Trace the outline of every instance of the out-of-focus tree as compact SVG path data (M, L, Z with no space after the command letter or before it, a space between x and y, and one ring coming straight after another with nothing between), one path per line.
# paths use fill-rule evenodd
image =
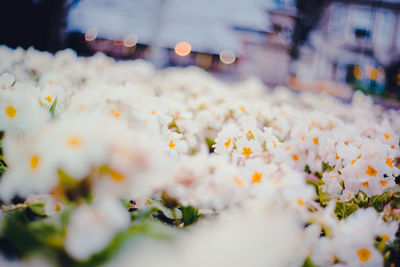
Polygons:
M293 32L292 39L291 56L293 59L297 59L299 54L299 49L307 40L309 34L313 28L317 26L324 9L329 2L329 0L296 0L297 13L296 24Z

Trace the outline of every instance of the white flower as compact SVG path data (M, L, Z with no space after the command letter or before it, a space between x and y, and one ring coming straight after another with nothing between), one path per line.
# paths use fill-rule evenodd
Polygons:
M106 247L112 239L116 233L125 229L128 227L130 220L130 216L119 201L115 199L107 197L101 197L92 204L90 205L83 205L79 207L72 213L67 231L66 241L66 250L71 256L79 260L83 260L88 258L95 253L100 251Z
M50 113L43 110L33 97L27 93L13 90L13 91L0 90L0 130L6 132L6 134L15 135L20 135L25 133L42 127L45 122L50 118Z
M4 73L0 75L0 88L2 89L6 89L10 87L15 81L15 80L14 76L8 73Z

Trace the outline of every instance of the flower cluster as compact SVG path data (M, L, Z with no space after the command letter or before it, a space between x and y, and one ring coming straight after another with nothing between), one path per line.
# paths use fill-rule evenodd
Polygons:
M255 79L248 79L234 84L226 83L195 67L155 70L151 64L141 61L116 61L101 54L87 58L77 57L71 49L52 54L33 50L11 49L0 45L0 129L2 133L0 163L0 197L4 204L0 213L0 238L13 249L6 250L0 245L0 265L9 263L6 258L11 256L29 264L61 263L67 259L70 264L94 265L107 263L111 266L126 266L133 262L139 266L165 265L242 266L252 262L252 266L311 266L376 266L394 262L400 254L395 245L400 213L399 166L400 112L374 105L370 97L355 92L351 103L344 103L330 96L293 92L283 86L271 90ZM189 226L193 231L177 230ZM19 240L24 235L28 242ZM147 238L134 239L139 235Z

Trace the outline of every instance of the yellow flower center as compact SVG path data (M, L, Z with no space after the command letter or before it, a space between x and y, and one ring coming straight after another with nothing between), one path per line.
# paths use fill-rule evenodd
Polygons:
M319 143L319 139L316 137L317 138L313 138L313 140L314 144L318 145Z
M384 242L387 242L385 241L389 240L389 236L385 234L384 233L381 237Z
M114 111L116 110L112 109L110 111L112 115L114 115L118 120L120 117L120 112Z
M231 142L231 141L230 137L224 144L226 148L228 148Z
M297 154L293 154L292 157L292 158L294 161L298 161L299 157Z
M357 160L361 158L361 153L355 160L351 161L351 164L354 164Z
M302 198L298 198L297 201L298 204L302 207L304 207L305 204Z
M70 137L72 138L68 139L68 146L72 148L76 148L80 146L81 146L82 143L80 139L76 137Z
M359 250L358 249L357 254L358 256L360 261L362 262L366 262L369 261L369 260L371 256L371 251L365 248L363 248Z
M110 168L106 165L104 165L100 167L99 170L101 174L107 175L113 180L117 182L122 182L124 179L124 175L116 171L111 168Z
M14 117L15 117L17 111L16 110L13 106L9 105L11 106L6 107L5 110L6 115L11 119Z
M155 110L151 110L151 113L154 115L156 115L156 111Z
M44 99L47 100L50 104L52 101L52 100L51 96L48 96Z
M305 136L303 135L301 138L302 142L303 141L305 140Z
M380 180L380 184L383 186L381 187L385 187L388 183L388 181L386 181L382 180L381 182Z
M30 165L33 171L34 170L37 168L37 167L39 163L39 156L37 155L33 155L35 156L32 156L30 161Z
M390 135L386 133L385 132L384 137L387 141L388 140L390 139Z
M247 134L250 139L254 139L254 136L251 130L250 129L247 133Z
M261 182L262 174L262 173L255 171L253 175L252 176L252 183L259 183Z
M243 147L242 155L245 155L243 156L248 157L253 153L250 147Z
M173 141L171 138L169 145L169 146L172 150L176 145L176 143L175 145Z
M386 160L386 162L385 162L389 167L393 168L393 166L392 159L388 157Z
M58 204L56 204L55 209L56 212L59 212L61 210L61 206Z
M243 181L238 177L234 177L234 179L235 183L239 186L243 186Z
M361 183L361 186L368 188L369 186L368 180L367 182L365 182Z
M120 182L124 180L124 175L112 169L110 169L109 168L108 173L111 179L117 182Z
M376 168L375 170L372 166L368 165L367 168L366 174L370 176L370 177L374 176L372 177L376 177L377 173Z
M273 147L276 148L277 148L277 144L273 139L272 144L273 142Z

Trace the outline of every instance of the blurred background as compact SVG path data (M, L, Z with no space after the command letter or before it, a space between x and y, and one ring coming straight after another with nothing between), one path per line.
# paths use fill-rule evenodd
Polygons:
M269 86L284 85L294 89L328 93L345 99L351 97L353 90L361 90L366 93L395 99L400 97L400 0L111 0L1 0L0 7L2 14L0 18L0 43L13 47L34 48L55 53L59 49L72 48L80 55L88 56L100 51L117 59L143 59L152 62L157 67L196 65L226 79L233 79L257 76Z

